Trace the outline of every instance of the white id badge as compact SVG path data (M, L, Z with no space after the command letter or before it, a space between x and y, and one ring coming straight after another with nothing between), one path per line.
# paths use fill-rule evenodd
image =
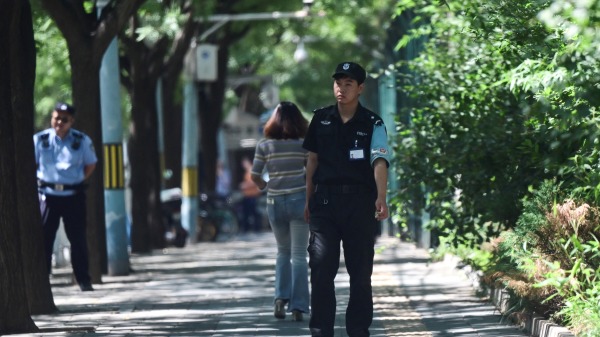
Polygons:
M364 149L360 148L354 148L349 151L349 159L352 160L361 160L365 158L364 151Z

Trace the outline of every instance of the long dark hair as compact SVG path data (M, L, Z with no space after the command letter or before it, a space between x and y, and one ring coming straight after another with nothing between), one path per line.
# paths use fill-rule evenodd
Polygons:
M297 106L293 102L283 101L274 109L274 111L264 127L264 137L272 139L297 139L304 138L308 129L308 122L304 117Z

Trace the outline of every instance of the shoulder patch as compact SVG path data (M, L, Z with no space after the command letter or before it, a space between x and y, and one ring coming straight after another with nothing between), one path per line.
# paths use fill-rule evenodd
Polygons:
M383 122L382 118L376 114L372 112L370 112L370 114L369 118L373 124L373 125L380 126L384 125Z
M360 105L360 108L364 114L363 117L370 121L373 125L380 126L384 125L382 118L376 113L367 108L363 107L365 106Z
M42 141L42 147L44 148L48 148L50 146L49 141L49 133L44 133L39 136L39 137Z
M75 139L72 144L71 146L74 150L78 150L80 148L82 140L83 140L84 136L81 132L75 131L72 132L72 133Z
M318 108L313 110L313 114L314 112L315 114L321 111L324 111L329 109L333 107L333 105L329 105L331 106L326 106Z

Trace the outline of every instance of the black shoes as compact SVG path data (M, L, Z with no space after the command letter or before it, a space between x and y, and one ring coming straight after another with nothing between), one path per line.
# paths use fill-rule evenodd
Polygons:
M279 319L284 319L286 315L285 304L286 304L285 300L281 299L277 299L275 300L274 313L274 317L278 318Z
M297 322L303 321L303 313L301 311L297 310L293 309L295 310L292 310L292 320L295 321L299 321Z
M83 291L94 291L93 287L92 287L91 283L80 283L79 286L82 292Z
M286 311L285 307L287 301L282 299L277 299L275 300L274 311L274 317L275 317L279 319L284 319L286 316ZM291 311L292 321L303 321L303 314L300 310L294 309Z

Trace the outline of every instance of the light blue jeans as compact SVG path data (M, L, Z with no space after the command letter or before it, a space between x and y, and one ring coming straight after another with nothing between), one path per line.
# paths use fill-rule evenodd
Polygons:
M278 196L268 196L267 201L267 211L269 222L275 237L277 244L276 273L275 286L275 299L282 299L288 301L288 311L297 310L305 313L309 313L309 296L307 250L309 234L308 224L304 221L305 191L296 193Z

